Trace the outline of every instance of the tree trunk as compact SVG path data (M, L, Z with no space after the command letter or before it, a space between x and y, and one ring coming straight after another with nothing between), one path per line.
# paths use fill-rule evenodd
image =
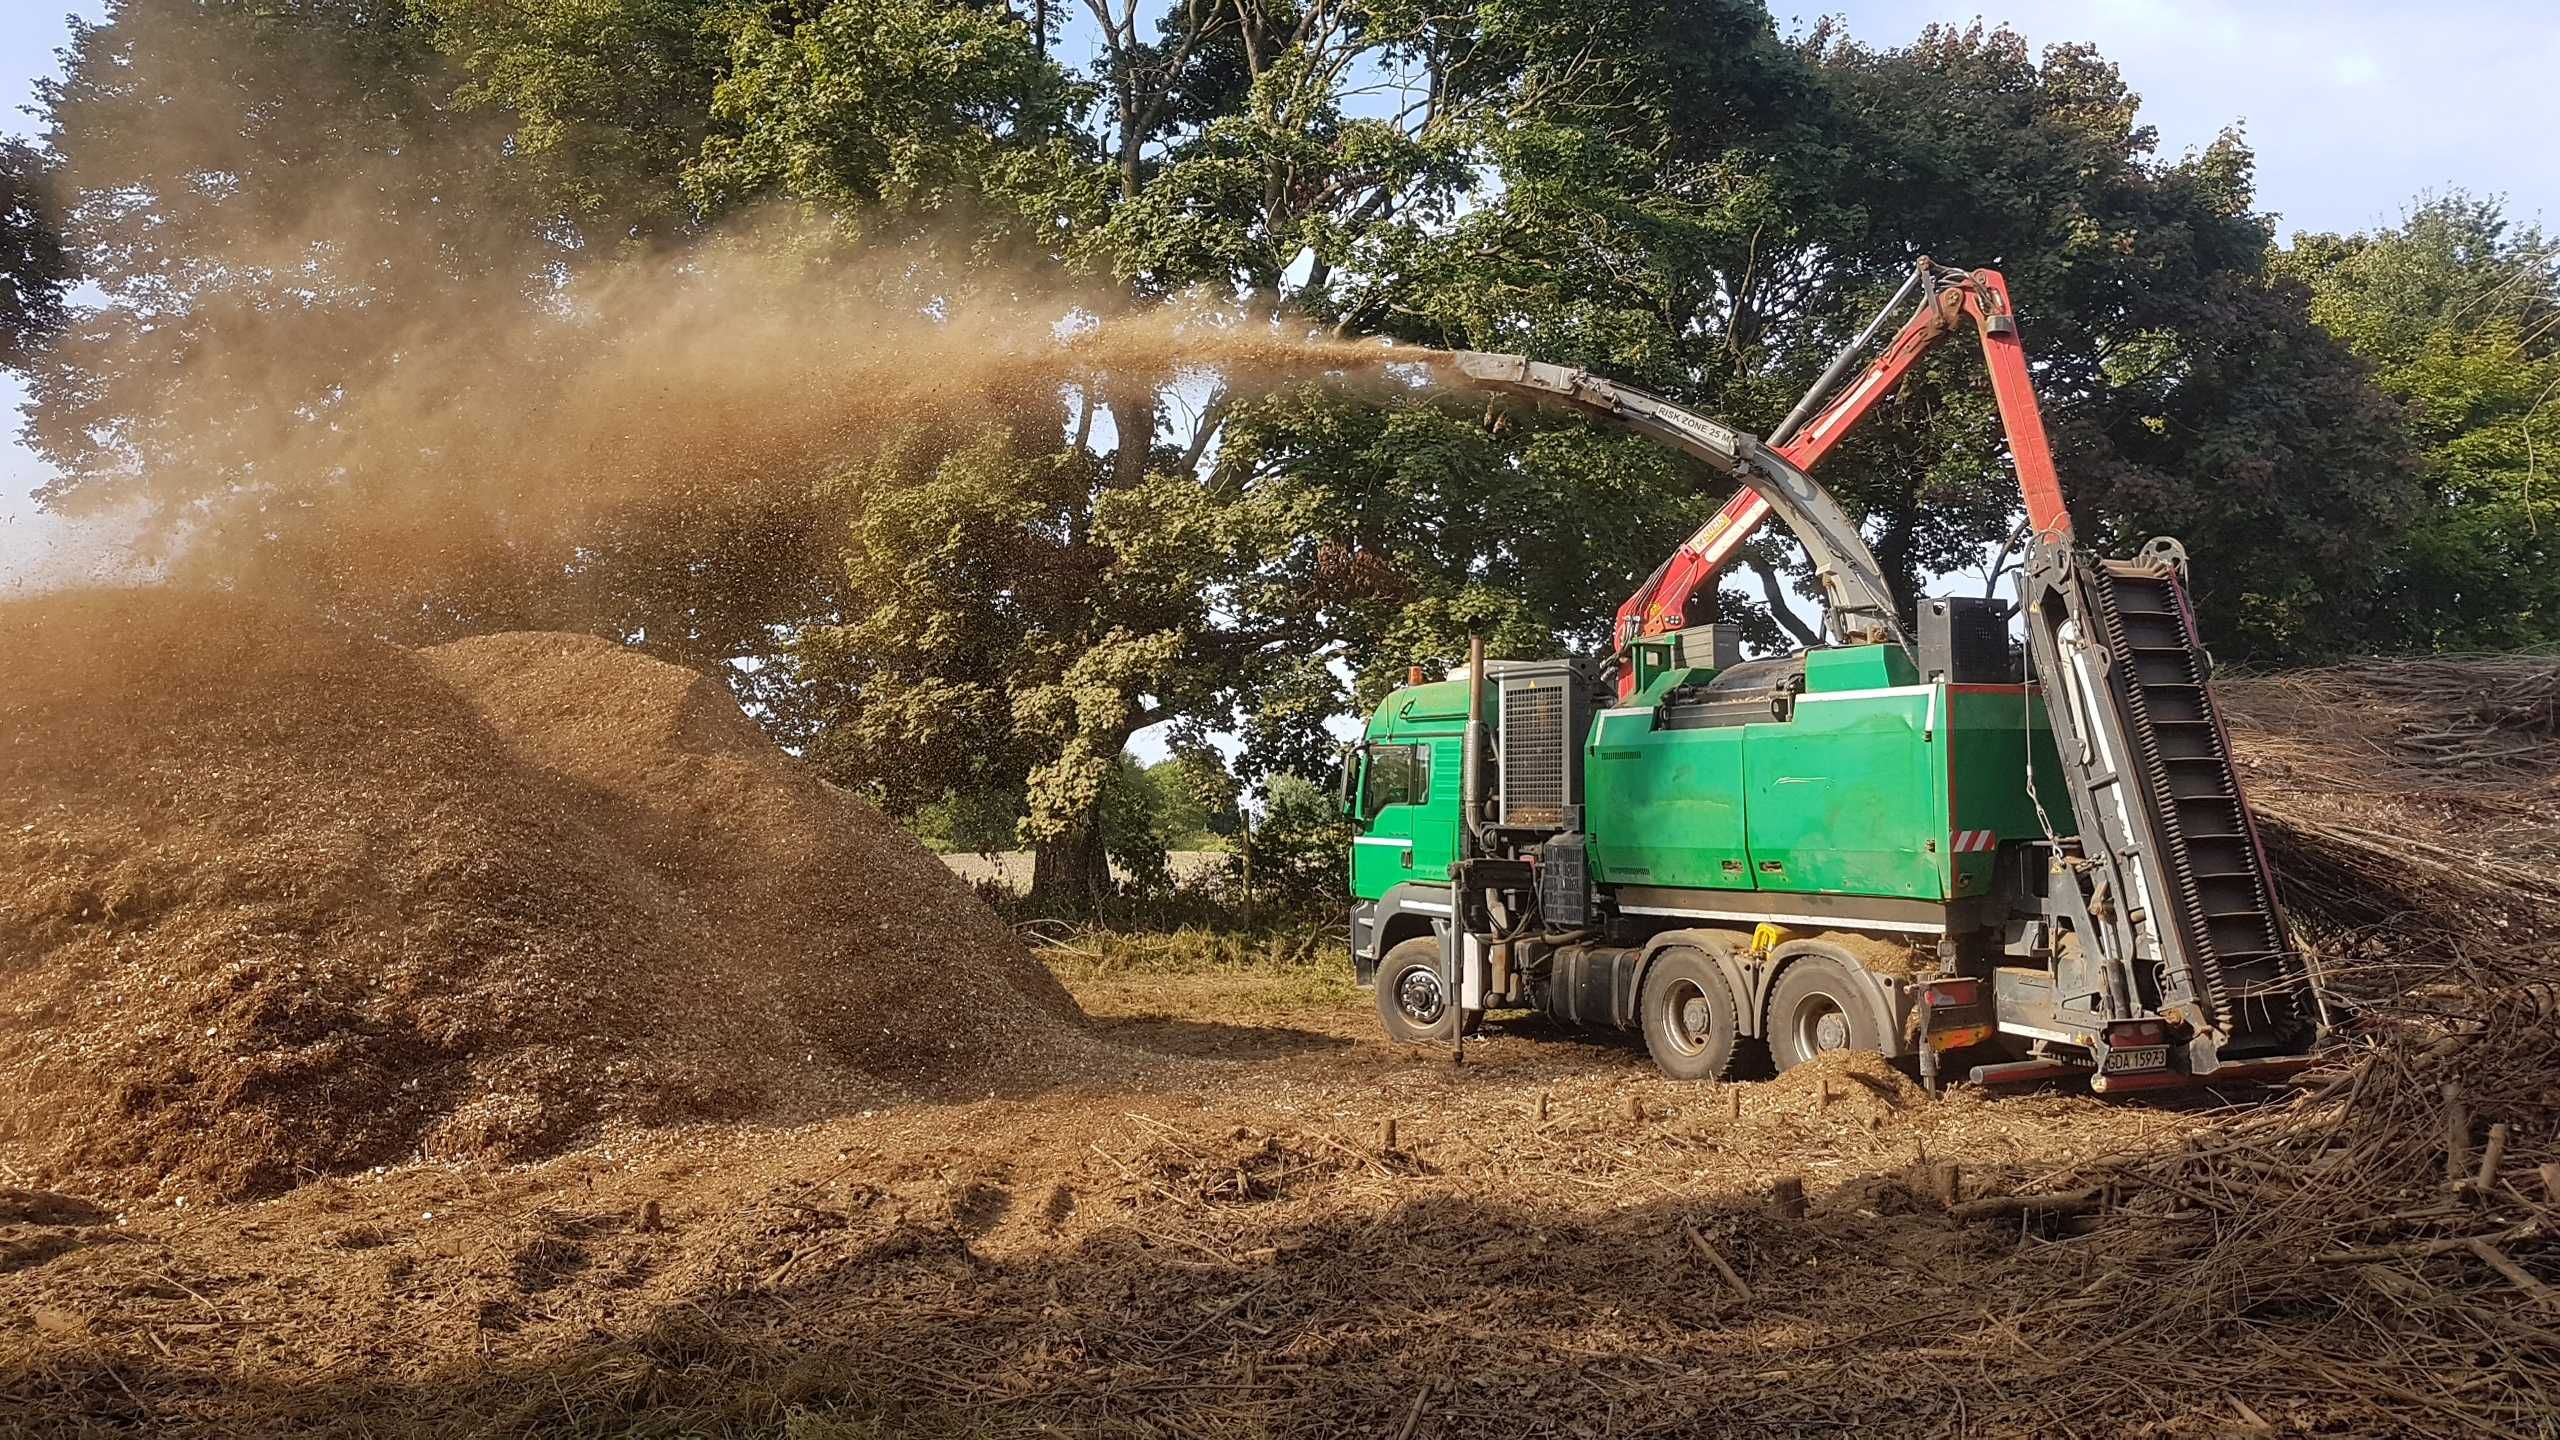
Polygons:
M1035 842L1033 875L1028 899L1040 913L1062 916L1097 916L1110 892L1111 884L1098 810L1075 831L1061 839Z
M1144 480L1155 436L1156 412L1154 390L1141 386L1132 386L1115 390L1109 402L1117 434L1112 483L1119 488L1131 488Z
M1896 497L1896 502L1885 531L1874 548L1878 563L1890 588L1899 619L1906 625L1915 623L1918 585L1913 561L1919 502L1916 492L1907 486Z

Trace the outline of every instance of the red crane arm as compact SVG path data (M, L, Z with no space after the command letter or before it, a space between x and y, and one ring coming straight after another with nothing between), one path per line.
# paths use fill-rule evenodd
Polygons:
M1809 472L1865 418L1939 339L1970 317L1978 331L2019 478L2030 527L2046 540L2067 543L2071 528L2003 276L1996 271L1978 270L1945 277L1874 361L1815 416L1773 450ZM1681 629L1697 593L1713 584L1733 553L1770 513L1766 500L1748 487L1739 490L1620 607L1613 630L1613 650L1622 656L1633 640ZM1620 694L1627 694L1634 675L1620 659Z
M2062 493L2004 277L1993 270L1976 270L1963 288L1966 312L1975 320L1982 342L1988 371L2019 481L2028 525L2036 536L2052 545L2067 546L2073 538L2071 520Z

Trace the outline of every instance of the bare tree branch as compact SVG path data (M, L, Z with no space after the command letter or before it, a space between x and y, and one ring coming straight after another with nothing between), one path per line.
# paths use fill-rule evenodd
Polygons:
M1821 644L1821 634L1797 616L1786 598L1781 578L1769 562L1755 555L1747 558L1747 563L1759 579L1772 617L1802 645L1809 647Z

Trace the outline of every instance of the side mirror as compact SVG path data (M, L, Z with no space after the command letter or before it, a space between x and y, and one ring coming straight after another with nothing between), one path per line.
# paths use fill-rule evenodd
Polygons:
M1347 744L1342 749L1337 788L1337 813L1346 819L1353 816L1357 790L1356 779L1362 746L1355 744Z

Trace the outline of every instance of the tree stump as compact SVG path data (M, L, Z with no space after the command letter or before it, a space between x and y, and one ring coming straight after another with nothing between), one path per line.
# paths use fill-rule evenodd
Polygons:
M1932 1190L1942 1210L1952 1210L1960 1199L1961 1181L1960 1165L1952 1161L1940 1161L1932 1164L1929 1171Z

